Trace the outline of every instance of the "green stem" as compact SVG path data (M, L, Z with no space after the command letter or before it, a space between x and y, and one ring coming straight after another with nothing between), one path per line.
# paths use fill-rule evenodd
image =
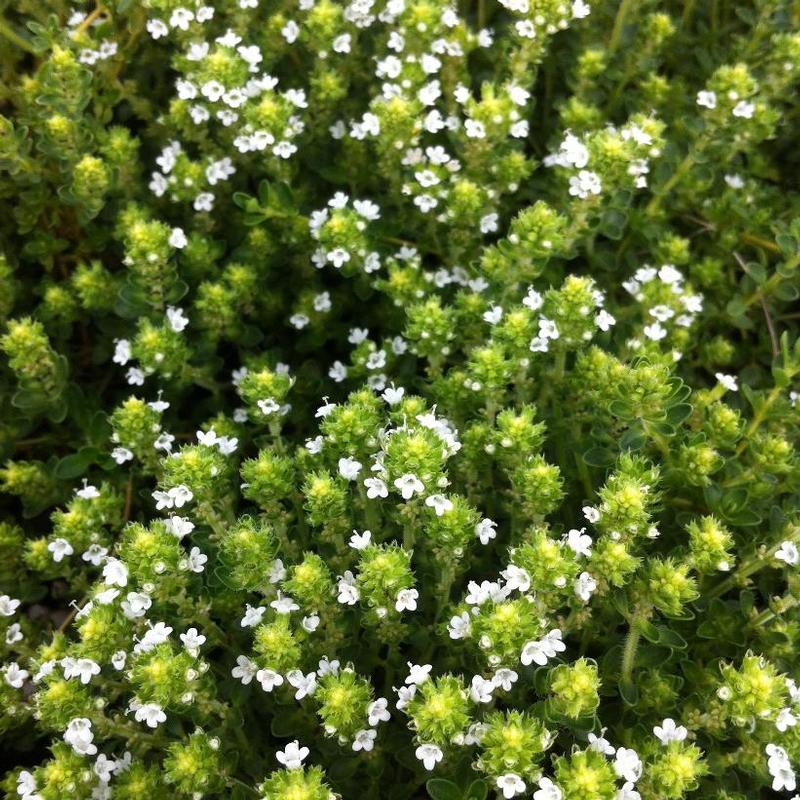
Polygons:
M3 17L0 17L0 36L2 36L20 48L33 55L37 55L36 51L28 41L19 35Z
M632 684L632 673L638 648L642 633L640 623L645 617L647 613L647 609L639 607L632 615L629 622L629 631L624 644L621 665L621 671L620 684Z
M767 414L773 403L777 400L781 393L781 389L775 385L770 392L751 422L736 449L735 454L738 456L745 450L749 443L752 436L760 426Z
M614 24L608 46L608 53L612 54L617 47L622 33L627 15L633 4L633 0L621 0L615 19Z
M748 577L759 571L770 564L779 546L771 546L768 550L760 555L754 556L748 560L741 563L737 569L715 587L710 590L706 596L710 599L718 597L737 586L742 586Z
M777 599L769 608L764 610L750 621L750 627L759 627L778 617L787 611L797 606L800 602L800 598L790 595Z

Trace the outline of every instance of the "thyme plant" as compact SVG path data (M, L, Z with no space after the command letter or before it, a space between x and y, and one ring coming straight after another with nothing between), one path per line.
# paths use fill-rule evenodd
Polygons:
M3 795L10 800L352 800L481 800L492 797L550 800L794 800L800 759L800 405L800 195L797 191L800 57L798 0L244 0L98 0L74 7L61 0L0 2L0 731Z

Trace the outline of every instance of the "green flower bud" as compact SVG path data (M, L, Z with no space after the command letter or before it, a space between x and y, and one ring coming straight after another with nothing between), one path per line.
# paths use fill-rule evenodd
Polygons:
M549 701L551 708L557 713L573 719L588 715L595 711L599 704L598 690L600 685L597 665L583 657L572 664L562 664L555 667L548 676L551 695Z
M407 706L406 711L410 718L410 725L415 732L419 741L445 746L449 745L457 736L465 731L470 721L469 710L469 696L460 679L451 675L445 675L438 678L426 680L418 689L414 697Z
M297 668L300 660L300 647L290 629L288 615L278 615L274 621L260 625L256 628L254 636L254 650L257 662L260 667L281 673L285 673L292 669Z
M515 711L493 711L484 720L484 729L480 739L480 754L475 767L493 779L509 772L530 780L535 779L540 773L540 767L543 755L552 743L552 735L538 718L526 713Z
M201 731L197 731L189 736L185 742L176 742L169 747L167 756L164 762L164 780L178 790L187 794L219 791L223 784L223 767L219 753L219 740L211 737Z
M373 692L370 682L358 676L352 668L346 666L336 674L330 673L320 679L314 697L321 704L317 713L322 721L326 734L337 737L344 741L351 741L357 732L367 727L368 708L373 699Z
M339 795L331 791L324 781L325 775L320 767L313 767L288 770L280 770L273 773L263 782L259 788L262 800L338 800Z

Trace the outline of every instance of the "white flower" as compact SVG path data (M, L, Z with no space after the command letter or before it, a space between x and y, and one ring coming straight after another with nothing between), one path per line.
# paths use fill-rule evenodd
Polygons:
M134 455L132 451L124 447L115 447L111 453L113 460L120 465L129 460L133 460Z
M388 702L386 698L381 697L370 704L367 709L368 720L368 724L373 727L382 722L388 722L391 717L388 707Z
M12 598L8 595L0 595L0 616L7 617L13 616L13 615L19 607L21 603L20 600Z
M576 556L591 556L592 539L589 535L585 534L585 528L578 529L573 529L569 530L566 540L567 545L572 549Z
M24 635L22 632L20 623L14 623L9 625L6 631L5 640L6 644L11 645L24 639Z
M13 688L19 689L23 686L24 682L29 676L29 672L21 668L17 662L10 662L6 665L4 678L7 684Z
M189 488L182 484L179 485L168 490L168 494L172 499L175 507L180 508L193 499L193 494Z
M350 605L355 605L360 598L360 593L355 584L355 578L351 571L347 570L339 579L338 584L338 595L337 599L339 603Z
M176 332L181 332L185 329L189 322L188 318L184 314L182 309L177 307L169 306L167 308L166 315L171 329Z
M148 629L142 639L138 642L134 648L134 653L148 652L157 646L167 641L173 629L162 622L158 622Z
M794 791L796 787L796 777L789 761L788 755L784 749L771 743L765 747L768 757L768 770L773 779L772 787L774 791Z
M587 602L597 587L597 582L588 572L584 571L580 575L575 581L574 587L575 593L579 598L585 602Z
M797 719L790 708L783 708L778 714L775 723L776 729L780 732L785 732L788 728L793 727L797 724Z
M399 590L396 599L395 607L398 612L406 610L413 611L417 609L417 601L419 594L415 588L408 588Z
M208 556L202 553L199 548L195 546L191 550L187 560L187 565L189 570L195 573L200 573L204 571L204 565L208 560Z
M712 110L716 108L717 104L717 97L714 91L700 90L697 95L696 101L699 106Z
M396 706L397 710L402 710L409 704L416 694L417 685L412 685L408 686L402 686L398 688L392 688L398 695Z
M487 545L492 539L496 538L496 522L490 519L485 518L475 525L475 534L481 543L483 545Z
M267 398L265 399L261 399L257 401L257 406L266 417L280 410L280 405L272 398Z
M571 10L573 19L582 19L586 17L590 14L591 10L590 6L582 0L574 0Z
M625 782L617 794L615 800L641 800L641 794L636 790L633 782L627 781L629 782Z
M602 728L600 737L591 732L588 734L589 748L603 755L614 755L615 749L611 744L604 736L606 728Z
M668 331L657 321L650 325L644 326L643 331L644 335L649 339L653 341L659 341L666 337Z
M356 479L363 465L358 461L350 457L339 458L338 465L339 474L348 481L352 481Z
M446 513L452 510L453 504L447 497L441 494L434 494L426 498L425 505L434 509L437 517L441 517Z
M364 480L364 485L367 489L367 496L369 499L382 498L388 497L388 488L386 484L381 478L371 477Z
M135 720L141 722L145 722L147 726L153 729L157 728L159 724L163 723L166 719L166 715L159 704L152 702L140 705L135 711Z
M321 678L329 674L338 675L339 671L340 662L337 660L330 661L327 656L324 656L319 660L317 673Z
M196 658L200 648L206 641L206 637L198 632L197 628L191 627L186 632L179 635L179 637L188 653Z
M733 115L739 118L750 119L753 117L755 110L755 104L749 101L741 100L736 104L732 110Z
M395 387L393 383L383 391L381 395L382 398L388 405L393 406L400 403L405 393L405 389L402 387Z
M542 777L538 782L539 790L535 791L533 796L534 800L562 800L563 795L561 789L550 779L546 777Z
M213 209L214 195L208 192L203 192L196 197L193 203L193 208L197 211L204 211L209 212Z
M254 607L249 604L246 604L246 609L245 614L240 623L242 627L251 627L259 625L266 611L266 607Z
M720 372L716 372L715 376L718 382L726 389L733 392L738 391L738 384L736 376L728 375Z
M469 635L471 628L471 622L469 613L465 611L459 615L451 617L448 627L448 631L450 638L456 640L464 638Z
M354 200L353 203L354 210L365 219L369 221L374 221L380 218L380 207L375 203L369 200Z
M616 319L609 313L605 309L601 309L595 318L595 323L599 329L605 332L609 330L612 326L616 324Z
M742 189L745 185L745 181L740 175L736 174L727 174L723 177L727 186L735 190Z
M287 42L290 44L294 43L298 38L300 30L296 22L291 20L281 29L281 33Z
M244 685L248 685L256 675L257 667L250 659L243 655L237 656L237 665L231 671L232 677L239 679Z
M195 527L194 523L187 518L176 515L173 515L164 521L164 525L167 531L180 540L190 533Z
M169 21L170 26L184 31L188 30L189 24L194 18L194 15L192 11L183 7L179 7L172 12Z
M800 553L797 546L792 541L783 541L778 549L773 556L778 560L783 561L788 565L793 566L800 563Z
M638 755L633 749L621 747L617 749L613 766L616 774L624 780L632 783L636 783L642 773L643 765Z
M184 249L188 243L188 240L182 228L176 227L171 230L169 240L169 244L176 249Z
M300 700L307 696L313 695L316 689L316 672L310 672L305 676L300 670L296 669L290 671L286 676L288 681L296 690L295 695L295 699Z
M353 751L358 751L362 750L368 752L372 750L378 733L373 729L363 729L356 732L352 746Z
M83 478L83 487L80 489L75 491L75 495L83 499L94 499L100 496L100 492L95 486L88 484L87 480Z
M356 550L362 550L369 546L371 539L371 533L368 529L361 534L354 530L349 542L350 547Z
M679 742L685 740L688 734L687 729L683 726L676 725L676 722L670 718L665 718L660 726L654 726L653 731L654 735L660 740L663 745L666 745L673 741Z
M75 752L81 755L92 755L96 754L97 750L96 746L92 743L94 736L91 721L87 718L74 718L69 723L63 737L66 742L72 747Z
M61 562L64 558L73 554L74 550L70 543L65 539L59 537L50 542L47 547L48 551L52 554L53 561L57 563Z
M270 607L274 609L279 614L287 614L300 609L299 605L291 597L282 595L281 591L278 591L276 600L274 600L270 603Z
M281 559L275 559L270 566L269 577L270 583L274 584L279 583L285 579L287 572Z
M560 150L558 156L558 163L562 166L569 166L582 169L588 164L589 158L589 152L587 147L576 137L568 131L560 146Z
M431 744L422 744L417 747L415 751L416 758L422 762L426 770L430 771L434 769L436 764L442 760L443 756L443 752L438 746Z
M480 220L479 226L481 233L492 233L498 231L498 226L499 214L493 212L483 216Z
M492 693L496 687L492 680L485 679L479 675L474 675L471 681L470 690L470 698L476 703L482 703L486 704L492 702Z
M600 195L602 188L600 177L594 172L586 170L581 170L578 175L570 178L569 183L569 194L580 199L587 199L590 195Z
M68 680L73 678L78 677L83 685L88 685L93 676L100 674L101 669L99 664L88 658L79 658L77 659L62 659L62 665L64 668L64 678Z
M301 624L303 629L310 633L315 632L321 621L319 616L315 613L302 617Z
M544 301L543 296L531 287L530 286L525 297L522 301L523 305L534 311L539 310L542 306Z
M409 674L404 681L406 685L420 685L429 679L429 674L432 669L432 665L428 664L422 665L415 665L408 661Z
M273 691L275 687L283 685L284 681L283 676L276 672L270 669L259 669L255 675L256 679L260 684L263 691L269 693Z
M599 510L591 506L584 506L582 509L585 519L589 522L593 524L599 521L600 517L600 513Z
M415 493L422 493L425 487L421 480L415 475L411 473L406 473L394 481L394 485L401 493L404 500L409 500L413 497Z
M468 117L465 121L464 127L467 137L480 139L485 138L486 133L484 124L479 121L469 118Z
M528 642L524 647L520 656L520 660L523 665L528 666L532 663L542 666L546 665L549 659L555 657L557 653L566 651L566 646L562 640L562 635L561 630L556 628L552 630L540 640Z
M17 793L21 796L22 800L41 800L41 798L37 793L37 785L34 776L26 770L22 770L19 774L17 780Z
M146 28L148 32L154 40L167 36L169 32L169 28L162 20L156 19L149 19L146 24Z
M509 799L524 792L526 788L525 782L517 775L513 773L507 773L496 778L496 785L501 791L504 798Z
M525 593L530 589L531 584L531 580L530 576L526 570L513 564L509 564L507 568L500 573L505 580L505 589L510 592L516 590Z
M518 673L509 668L499 668L492 677L492 682L496 688L501 688L505 691L511 691L513 685L518 679Z

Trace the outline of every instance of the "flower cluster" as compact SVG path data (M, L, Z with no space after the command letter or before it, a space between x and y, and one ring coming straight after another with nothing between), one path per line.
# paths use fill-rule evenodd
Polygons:
M0 722L5 765L0 790L8 800L337 800L486 800L746 800L767 795L797 800L800 764L800 203L792 138L800 65L797 10L777 1L672 4L571 0L164 0L99 2L84 10L53 2L8 4L0 16L0 206Z

